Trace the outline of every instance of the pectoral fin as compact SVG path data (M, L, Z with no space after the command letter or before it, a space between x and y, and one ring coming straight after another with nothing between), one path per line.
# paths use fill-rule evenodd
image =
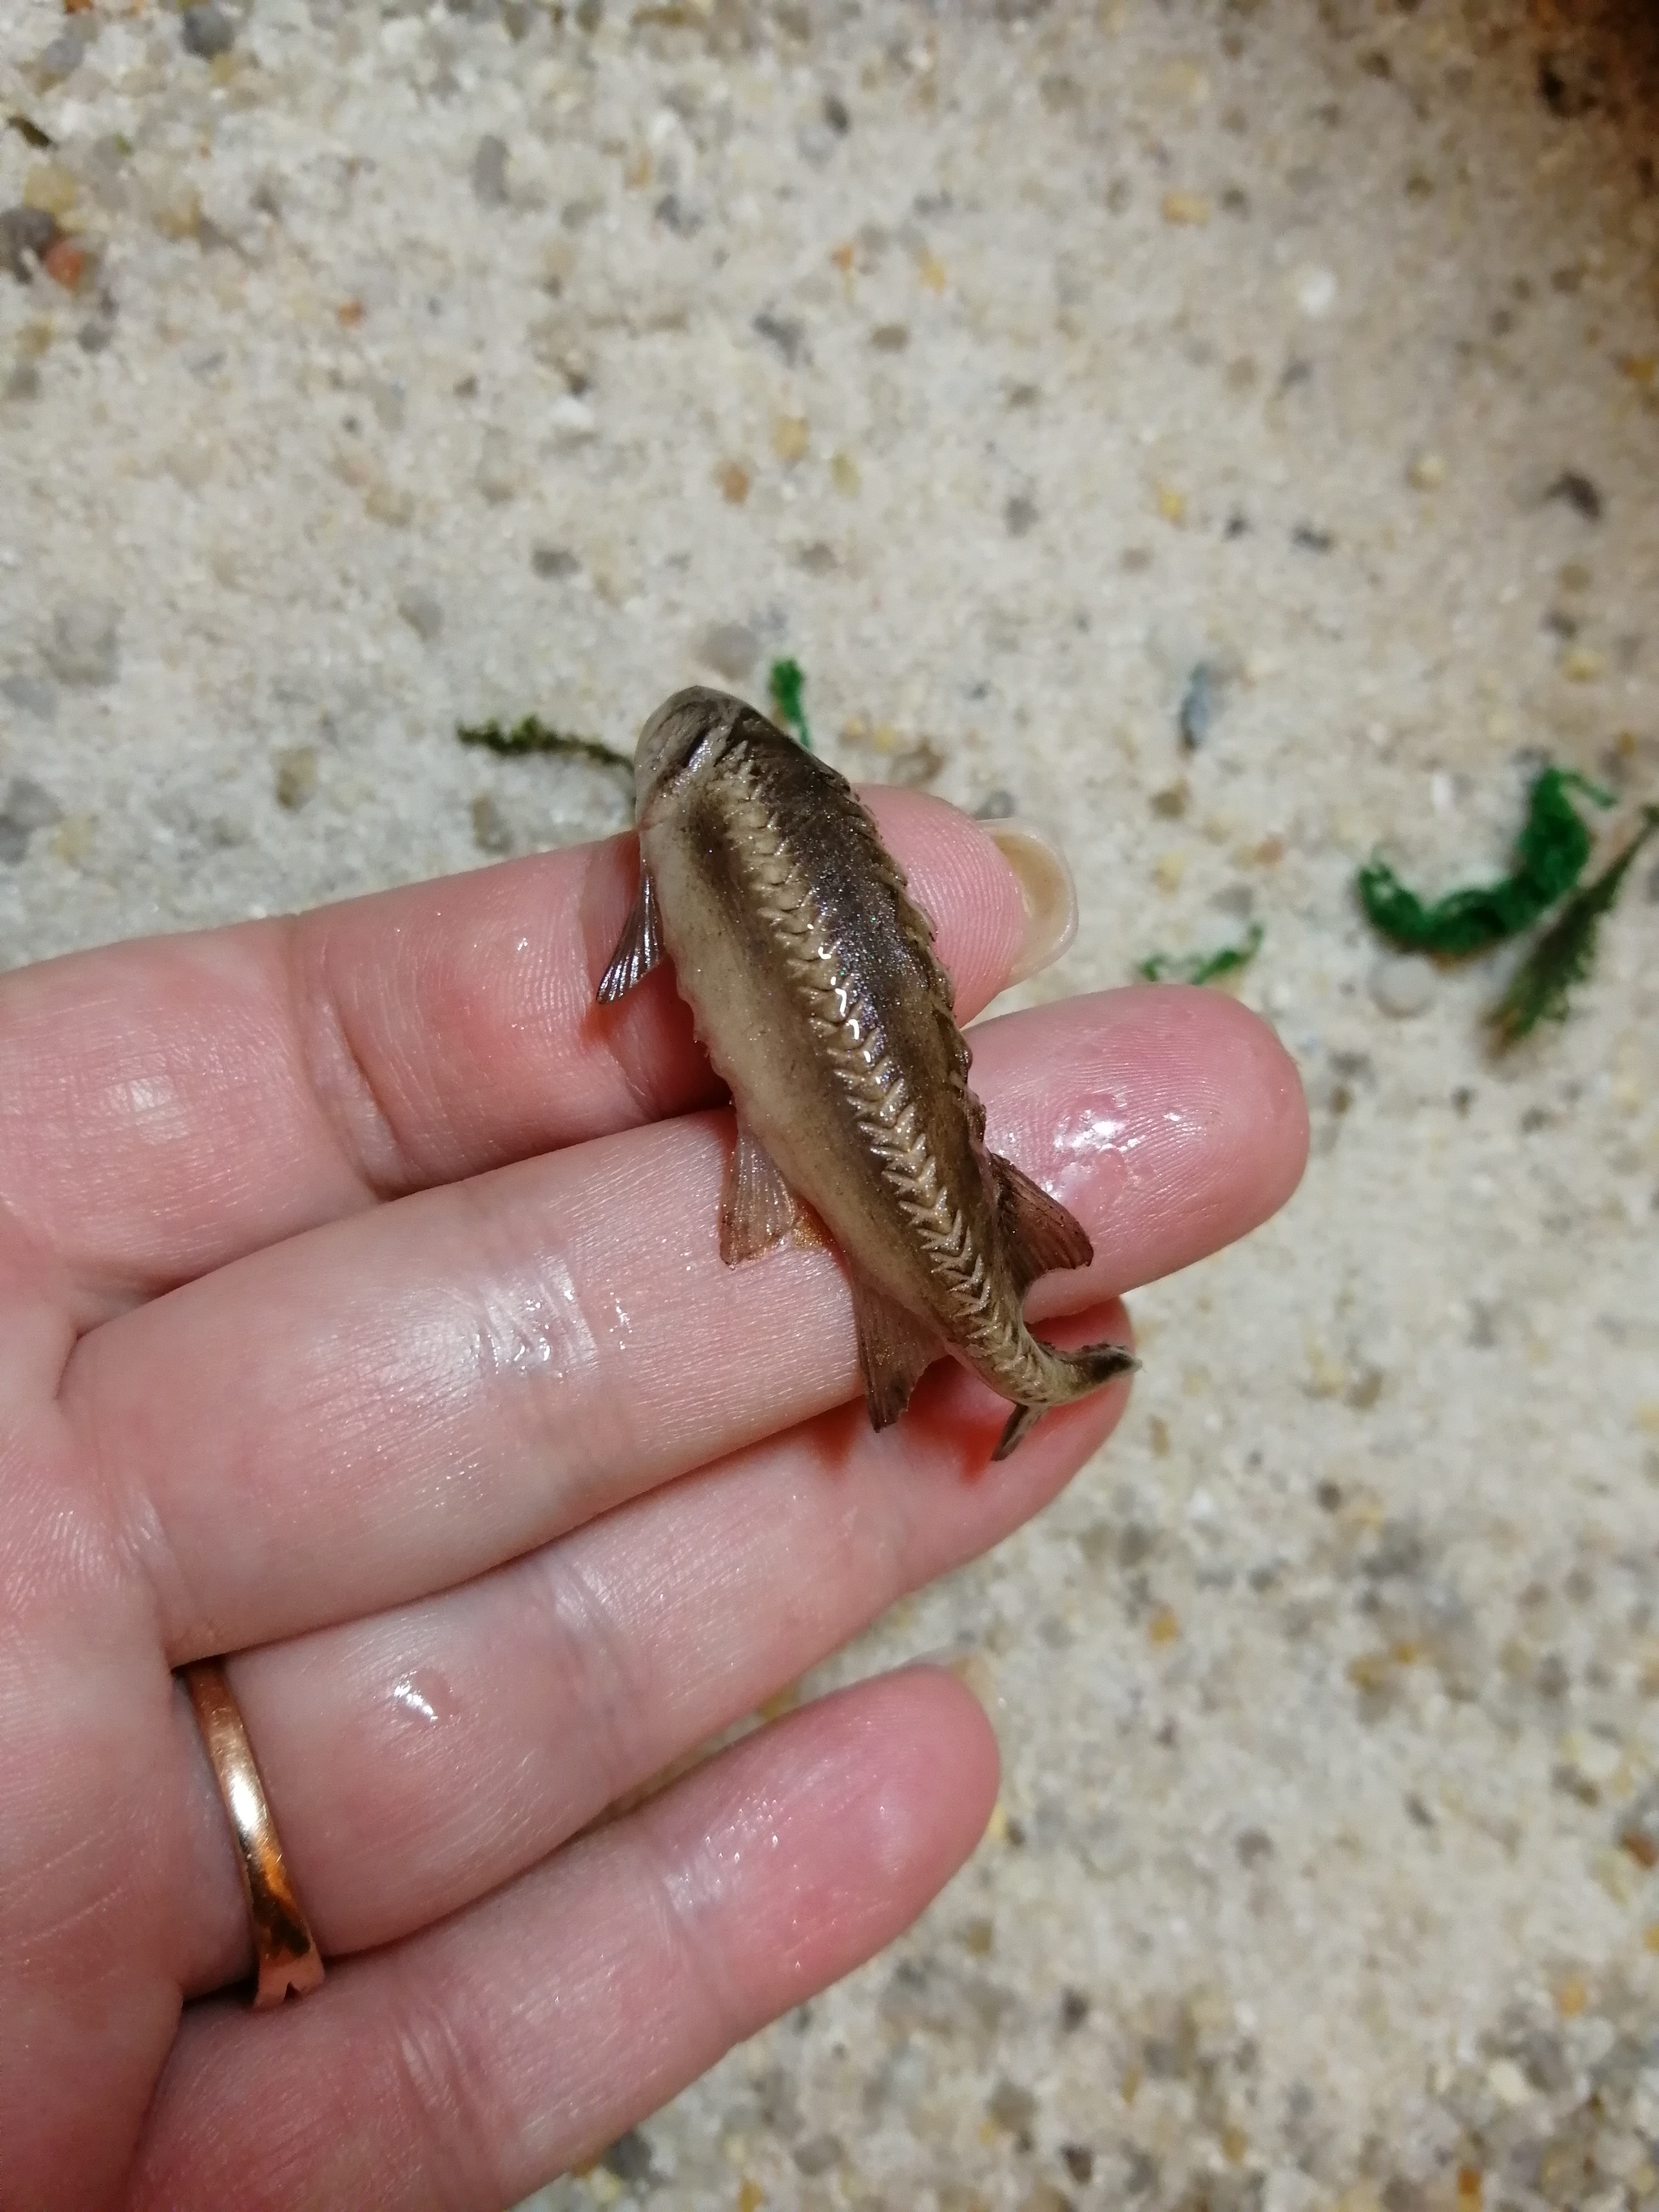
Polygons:
M1088 1264L1094 1255L1091 1239L1073 1214L1011 1162L993 1152L989 1158L997 1185L998 1209L1009 1262L1021 1293L1040 1276L1053 1270L1073 1268Z
M904 1411L917 1381L941 1349L937 1332L884 1294L854 1275L852 1285L859 1352L871 1425L877 1431L890 1425Z
M720 1201L720 1240L721 1258L728 1265L736 1265L788 1243L805 1249L824 1245L825 1240L814 1217L799 1203L763 1146L738 1120L735 1147L726 1166Z
M609 965L598 988L598 1001L607 1005L616 1003L654 969L663 958L664 948L654 891L650 876L641 868L638 892Z

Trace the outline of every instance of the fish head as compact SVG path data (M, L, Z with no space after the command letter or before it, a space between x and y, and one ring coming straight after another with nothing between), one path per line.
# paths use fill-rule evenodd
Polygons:
M753 712L741 699L705 687L695 686L678 691L656 708L641 730L635 755L635 819L641 818L651 800L672 784L720 757L738 721Z

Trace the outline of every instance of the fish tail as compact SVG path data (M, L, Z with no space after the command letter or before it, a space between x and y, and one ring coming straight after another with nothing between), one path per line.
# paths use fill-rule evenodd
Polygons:
M1066 1352L1046 1344L1043 1349L1062 1370L1070 1387L1050 1403L1068 1402L1086 1395L1121 1374L1137 1369L1140 1364L1133 1352L1121 1344L1103 1343ZM1050 1406L1040 1403L1017 1405L1005 1427L992 1455L994 1462L1005 1460Z

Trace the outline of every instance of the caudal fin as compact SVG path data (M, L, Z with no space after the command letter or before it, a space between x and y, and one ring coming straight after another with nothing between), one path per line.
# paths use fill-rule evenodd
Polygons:
M1050 1346L1076 1375L1079 1385L1074 1395L1080 1397L1121 1374L1137 1369L1140 1363L1128 1347L1116 1344L1104 1343L1064 1352ZM991 1457L998 1462L1009 1455L1049 1407L1021 1405L1014 1407Z

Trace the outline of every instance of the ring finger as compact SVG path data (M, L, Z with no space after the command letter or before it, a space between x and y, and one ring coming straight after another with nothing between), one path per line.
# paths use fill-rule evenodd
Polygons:
M996 1542L1050 1498L1115 1424L1127 1395L1121 1384L1050 1418L993 1480L976 1480L1001 1409L954 1366L928 1378L901 1431L873 1435L859 1408L842 1408L630 1504L493 1574L434 1599L244 1655L231 1666L234 1684L319 1944L331 1956L386 1942L441 1918L533 1864L604 1810L836 1650L894 1600ZM196 1771L197 1866L222 1863L212 1899L192 1894L190 1974L197 1989L234 1980L248 1964L246 1923L237 1881L218 1834L223 1819L180 1692L180 1751ZM1126 1316L1115 1306L1066 1325L1067 1341L1124 1332Z

